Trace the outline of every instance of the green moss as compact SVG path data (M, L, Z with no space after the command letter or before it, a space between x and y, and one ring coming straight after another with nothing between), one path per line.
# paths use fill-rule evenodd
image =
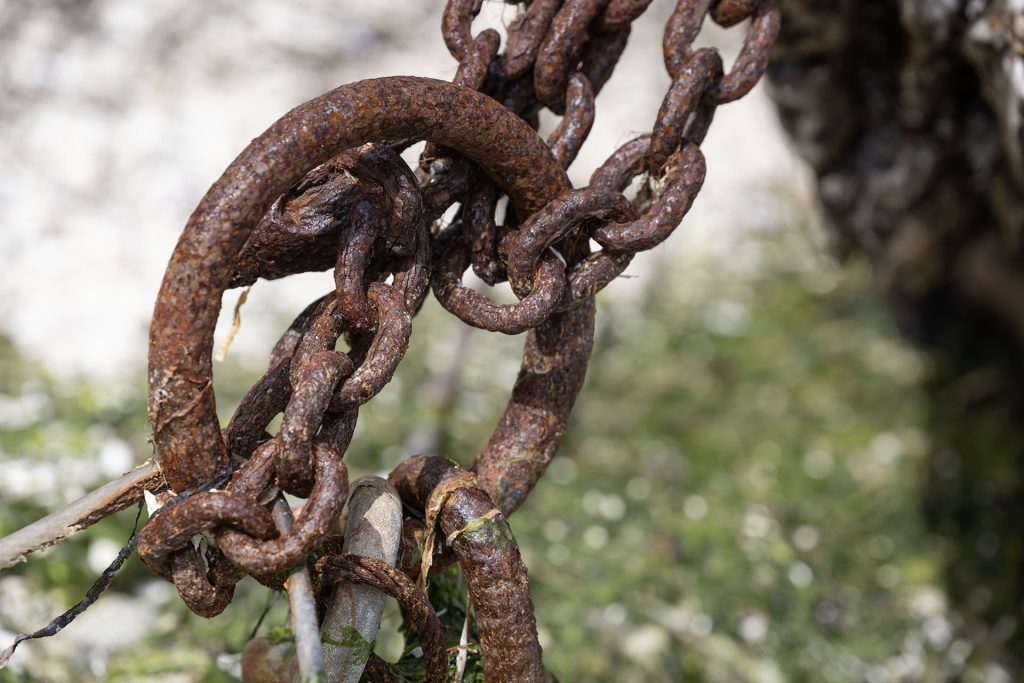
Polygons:
M366 662L373 651L373 642L366 640L358 630L352 627L346 627L339 628L339 634L340 638L336 640L325 635L321 634L321 638L322 642L339 647L344 647L352 649L357 662L361 664Z
M274 643L295 642L295 637L293 632L290 628L283 626L275 626L268 631L265 636L268 640Z

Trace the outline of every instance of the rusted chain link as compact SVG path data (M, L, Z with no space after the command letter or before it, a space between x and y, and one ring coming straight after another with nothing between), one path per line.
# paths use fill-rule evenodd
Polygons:
M453 550L466 577L480 635L482 649L487 652L502 653L500 657L489 657L484 660L485 678L490 681L543 680L544 673L525 567L507 522L486 493L455 464L437 456L415 456L404 461L391 473L390 480L405 504L421 512L430 506L431 497L443 490L447 495L438 504L437 520L446 542ZM445 490L449 484L455 484L449 491Z
M523 563L505 519L522 504L555 455L585 374L593 342L594 295L621 273L636 254L665 240L685 217L705 178L702 142L718 106L746 94L760 78L779 28L778 0L678 0L663 39L664 62L672 81L649 133L618 148L582 188L572 188L564 171L577 156L595 119L595 97L611 76L628 39L632 22L644 13L651 0L534 0L520 3L502 51L497 31L472 32L483 0L449 0L442 17L442 38L459 65L453 84L413 77L382 78L345 85L295 108L249 145L211 188L190 219L169 264L155 307L150 337L149 409L159 461L170 488L181 492L233 471L225 488L198 492L158 513L139 535L138 551L151 571L174 582L188 605L202 615L216 614L230 602L234 584L246 574L277 588L288 570L316 558L317 575L328 584L337 576L370 583L397 596L423 639L431 680L443 680L447 671L443 632L426 598L410 578L429 579L408 554L398 562L405 572L332 552L328 528L347 496L346 454L360 407L386 387L407 352L414 317L430 289L443 307L471 326L509 334L528 332L521 369L504 414L467 472L439 457L409 458L390 476L411 516L406 521L408 553L416 548L413 536L435 540L442 555L427 554L421 567L457 560L469 584L489 681L540 681L545 677ZM303 310L277 343L264 376L246 394L223 434L216 417L211 362L214 326L224 290L306 271L334 269L335 289ZM725 27L751 20L741 52L728 70L715 49L692 47L706 16ZM290 531L280 535L267 511L281 490L308 499ZM502 305L461 281L470 267L489 286L509 281L520 301ZM565 115L545 142L536 134L540 111ZM421 140L426 142L415 172L398 154ZM284 415L277 435L267 432L276 415ZM378 660L367 671L387 676ZM452 221L438 219L457 204Z

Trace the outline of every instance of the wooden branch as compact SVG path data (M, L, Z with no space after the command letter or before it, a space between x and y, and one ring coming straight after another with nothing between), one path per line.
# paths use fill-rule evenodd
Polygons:
M291 574L286 584L291 610L291 624L294 641L273 642L263 637L253 638L244 648L242 660L242 678L249 683L296 683L309 680L319 674L323 680L339 683L351 683L363 680L364 667L371 663L379 679L384 680L390 670L372 654L372 645L377 635L386 597L378 588L341 579L334 587L322 624L316 631L316 607L312 590L306 581L310 570L306 567ZM402 529L402 507L397 493L386 480L379 477L364 477L353 484L346 508L348 514L343 553L375 559L393 566L397 560ZM274 507L275 522L283 529L291 525L281 516L283 500L279 500Z
M322 655L317 610L309 567L304 567L291 573L285 583L285 588L289 601L291 628L295 639L294 643L300 681L318 681L323 679L324 663ZM291 530L294 520L290 506L283 497L279 497L275 503L272 512L276 525L283 536Z
M334 587L320 630L325 668L326 680L341 683L358 683L361 679L379 629L387 596L376 587L341 580ZM395 566L398 557L403 523L402 504L397 492L383 477L366 476L353 483L347 507L348 515L343 547L343 553L373 558Z
M0 540L0 568L10 567L24 560L28 554L56 544L79 531L138 502L143 496L144 491L156 492L167 488L158 463L152 459L144 464L91 492L61 509L5 537Z

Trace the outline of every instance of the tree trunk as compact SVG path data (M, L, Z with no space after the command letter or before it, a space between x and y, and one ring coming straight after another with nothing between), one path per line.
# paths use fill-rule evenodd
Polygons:
M769 72L779 114L801 153L817 172L819 193L836 253L843 259L858 254L871 262L878 286L904 333L932 352L934 362L929 384L931 403L931 457L923 484L926 520L948 548L947 585L978 654L1006 666L1016 681L1024 672L1024 374L1024 1L1003 0L785 0L783 32Z

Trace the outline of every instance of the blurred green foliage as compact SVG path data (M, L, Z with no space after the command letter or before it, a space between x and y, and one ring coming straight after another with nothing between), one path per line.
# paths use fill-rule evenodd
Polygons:
M930 528L940 537L947 589L964 622L962 630L977 649L1000 656L1010 655L1009 666L1019 680L1024 674L1024 540L1018 525L1024 517L1024 382L1024 361L1018 341L990 321L976 319L951 331L935 353L935 367L926 384L931 410L927 428L932 442L923 490L925 516Z
M512 525L528 567L547 666L564 681L994 681L1008 680L997 638L983 648L960 636L961 624L943 588L941 544L926 528L919 511L929 446L925 362L899 340L858 267L837 273L793 235L749 235L721 252L652 266L614 303L602 302L593 363L562 451ZM24 645L0 680L234 680L242 647L262 616L261 633L285 623L285 603L246 580L226 613L209 621L190 615L167 585L155 580L133 558L102 602L55 639ZM522 339L470 332L431 302L417 319L412 347L393 383L364 409L347 459L353 474L389 471L402 458L427 447L467 465L494 425L515 376ZM111 443L125 443L140 461L147 453L143 385L101 386L49 379L8 344L0 348L0 386L5 408L0 453L3 464L1 534L10 532L109 477ZM0 625L9 632L35 628L78 598L127 536L135 512L128 511L0 576ZM229 363L218 371L217 390L224 417L262 368ZM448 607L455 645L466 599L456 576L435 591L435 607ZM387 613L377 651L392 662L406 650L393 606ZM134 623L135 637L99 638L87 632L121 620ZM120 593L120 608L98 613Z

